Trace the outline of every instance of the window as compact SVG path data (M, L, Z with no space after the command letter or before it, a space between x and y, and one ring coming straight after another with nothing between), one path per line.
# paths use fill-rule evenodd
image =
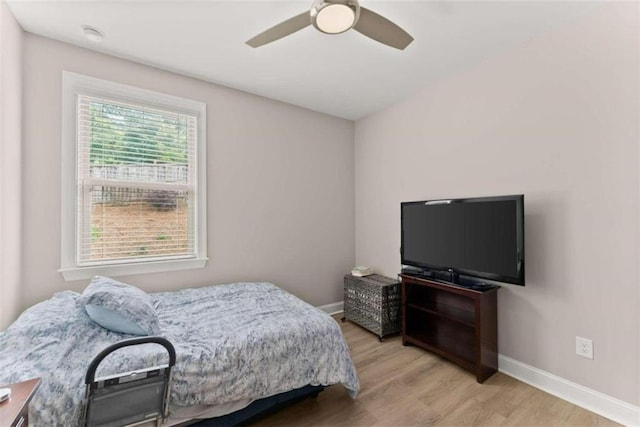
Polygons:
M62 240L61 271L67 281L88 278L98 274L111 276L203 267L206 262L205 167L205 134L206 106L202 103L71 73L63 72Z

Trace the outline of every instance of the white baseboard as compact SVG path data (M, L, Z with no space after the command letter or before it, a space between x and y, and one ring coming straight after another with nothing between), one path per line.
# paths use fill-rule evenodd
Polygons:
M505 356L499 354L499 371L539 389L619 423L629 426L640 426L640 407L636 406L567 380L550 373Z
M339 313L343 311L343 302L341 301L317 307L318 308L326 313L330 315L333 315Z

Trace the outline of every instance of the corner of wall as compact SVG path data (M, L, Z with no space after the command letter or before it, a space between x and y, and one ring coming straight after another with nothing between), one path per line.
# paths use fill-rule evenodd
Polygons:
M21 177L22 105L22 53L23 31L4 0L0 5L0 171L0 291L2 295L0 306L0 330L5 329L18 315L21 301L20 282L21 260L21 180L15 177Z

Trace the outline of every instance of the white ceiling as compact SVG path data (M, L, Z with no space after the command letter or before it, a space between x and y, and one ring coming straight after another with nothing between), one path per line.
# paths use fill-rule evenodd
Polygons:
M416 39L404 52L382 45L352 30L339 35L326 35L308 27L288 37L256 49L247 46L244 42L264 30L309 8L312 0L279 1L91 0L60 1L6 0L23 29L30 32L80 46L348 119L357 119L384 108L435 80L455 72L567 22L595 6L593 2L561 1L399 1L361 0L361 5L381 14L402 27ZM89 42L83 35L82 25L91 25L103 31L106 38L100 43Z

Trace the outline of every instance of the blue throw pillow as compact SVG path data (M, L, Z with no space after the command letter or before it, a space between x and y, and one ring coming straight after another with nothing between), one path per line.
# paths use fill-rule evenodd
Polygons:
M159 321L150 296L143 291L131 285L125 284L107 277L95 276L76 303L83 306L91 319L102 327L115 332L137 335L156 335L160 333Z

